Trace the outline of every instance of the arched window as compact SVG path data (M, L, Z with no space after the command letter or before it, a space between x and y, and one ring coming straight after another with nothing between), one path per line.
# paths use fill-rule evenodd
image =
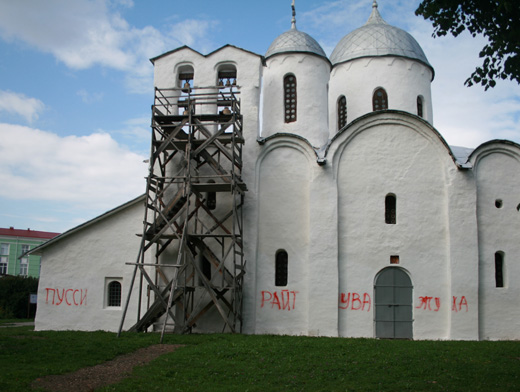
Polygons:
M237 85L237 74L236 67L232 64L226 64L219 67L218 73L218 80L217 85L221 88L231 88Z
M396 224L396 199L395 195L391 194L388 194L385 198L385 222L388 224Z
M376 111L388 109L388 99L386 91L382 88L377 88L379 89L376 89L373 95L373 111Z
M423 114L423 98L420 96L418 96L417 99L417 115L420 117L424 117Z
M285 123L295 122L297 119L297 85L296 78L293 74L289 74L284 77L284 105Z
M120 307L121 305L121 283L118 281L111 281L108 285L107 302L107 306L110 307Z
M495 255L495 278L496 288L500 288L504 287L504 253L502 252L496 252Z
M287 286L288 278L288 253L284 250L280 250L276 252L275 263L275 286Z
M347 123L347 106L346 97L342 95L342 96L339 97L337 104L338 127L338 130L341 130Z
M184 65L178 68L178 86L182 88L184 90L188 90L193 87L194 71L193 67L190 65Z

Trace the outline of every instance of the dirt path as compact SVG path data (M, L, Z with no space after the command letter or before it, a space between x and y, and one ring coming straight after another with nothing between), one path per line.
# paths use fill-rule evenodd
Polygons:
M132 353L120 356L112 360L96 366L84 368L72 373L60 375L53 375L35 380L32 385L33 388L43 388L49 391L56 392L88 392L100 387L116 383L129 376L134 367L143 365L162 355L173 351L182 345L163 345L159 344L140 349Z

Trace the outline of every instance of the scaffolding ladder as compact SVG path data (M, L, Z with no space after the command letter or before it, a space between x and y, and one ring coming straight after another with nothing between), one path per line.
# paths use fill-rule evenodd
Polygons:
M242 290L245 265L243 246L243 219L242 208L247 188L241 177L243 134L238 92L232 88L207 87L198 89L189 87L184 89L156 89L152 115L152 142L147 181L145 213L141 243L136 262L127 264L133 265L134 269L121 320L118 337L122 331L134 285L139 284L137 303L137 322L128 330L135 331L161 330L161 343L165 332L190 333L199 324L221 332L242 332Z

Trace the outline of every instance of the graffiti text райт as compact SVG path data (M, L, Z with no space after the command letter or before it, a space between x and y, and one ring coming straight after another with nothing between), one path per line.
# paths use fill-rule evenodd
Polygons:
M269 291L262 291L261 294L262 298L261 303L261 308L263 308L265 304L270 304L272 309L273 308L280 310L285 310L289 311L295 308L295 302L298 291L282 290L280 292L276 291L273 292Z

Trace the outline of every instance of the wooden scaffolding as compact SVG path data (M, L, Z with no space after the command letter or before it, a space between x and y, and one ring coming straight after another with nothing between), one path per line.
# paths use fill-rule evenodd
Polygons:
M136 263L126 263L134 266L134 272L123 311L119 334L122 330L134 285L139 284L137 303L137 320L130 331L161 330L161 343L165 332L189 333L200 324L205 329L224 332L240 332L242 324L242 289L245 266L243 247L242 208L246 186L241 179L243 138L239 99L234 87L210 87L194 89L187 83L184 89L156 89L152 117L152 142L147 183L145 216L140 248Z

